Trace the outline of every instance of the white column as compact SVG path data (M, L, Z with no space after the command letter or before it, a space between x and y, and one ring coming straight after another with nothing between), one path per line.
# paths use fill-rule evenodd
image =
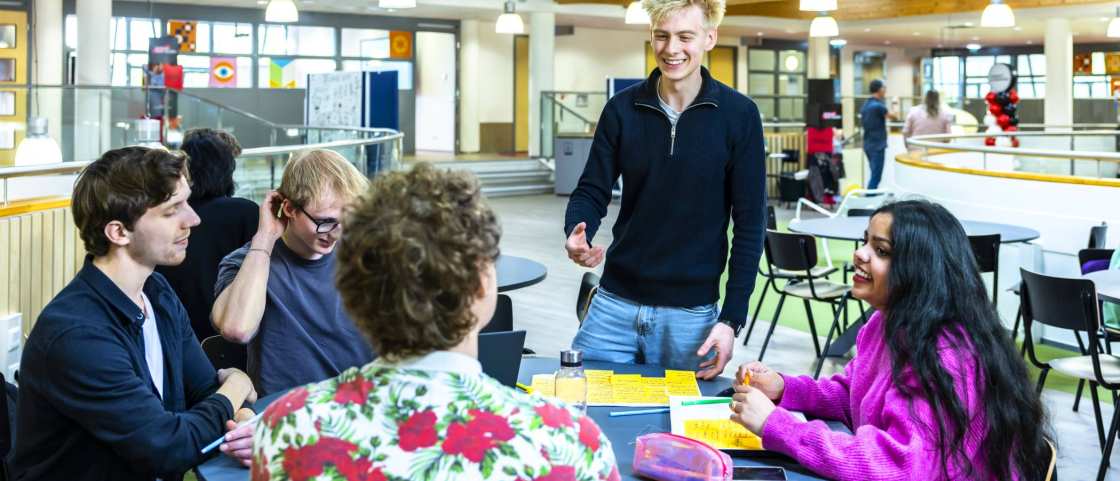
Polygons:
M854 79L854 49L850 49L843 47L840 51L840 63L839 68L842 111L842 123L844 135L847 138L855 134L856 117L858 113L855 109L854 95L856 95Z
M1044 124L1049 125L1069 125L1073 123L1073 117L1072 108L1073 104L1072 85L1073 45L1069 18L1048 18L1046 23L1044 52L1046 57L1046 95L1044 101Z
M830 63L829 52L830 46L828 37L810 37L809 42L807 66L807 74L809 79L825 79L830 78Z
M112 15L112 0L76 0L76 7L78 32L76 84L80 86L108 86L110 82L110 23ZM87 91L77 90L75 97L76 102L74 152L74 160L94 160L104 151L109 148L110 120L110 99L108 90L95 89Z
M554 80L555 14L551 12L534 12L530 14L529 79L529 156L540 156L541 134L541 92L553 90Z
M459 151L466 153L474 153L480 151L479 100L479 20L462 20L460 28L460 81L458 98L460 115L459 124Z
M38 85L61 85L63 81L63 51L64 35L63 31L64 19L61 0L36 0L32 6L32 32L33 38L31 82ZM35 88L31 91L31 115L48 118L48 133L61 146L62 122L62 90L58 88L51 89Z

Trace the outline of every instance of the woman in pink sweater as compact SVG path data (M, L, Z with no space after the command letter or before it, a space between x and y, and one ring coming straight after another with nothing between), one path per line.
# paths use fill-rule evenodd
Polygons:
M872 216L863 245L854 255L853 296L867 302L877 310L858 335L857 354L843 372L826 379L779 374L756 362L740 366L731 418L761 436L766 449L787 454L818 474L841 480L1040 480L1045 477L1051 454L1047 441L1052 438L1040 400L1028 378L1027 369L989 301L966 236L959 222L943 207L924 201L905 201L883 206ZM789 412L800 411L817 418L840 420L850 427L852 434L834 432L822 421L801 422Z

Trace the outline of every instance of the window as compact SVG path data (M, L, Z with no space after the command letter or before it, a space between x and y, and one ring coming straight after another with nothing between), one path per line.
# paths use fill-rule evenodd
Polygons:
M216 53L248 55L252 53L253 39L253 32L252 25L248 23L227 23L215 22L212 27L213 43L214 44L213 51Z
M259 26L259 50L260 54L330 57L335 56L335 41L334 28L330 27L304 26L295 26L268 24Z
M130 18L129 21L129 28L130 28L128 49L134 51L147 51L149 46L149 40L154 37L158 37L163 36L163 30L160 25L158 20L150 19ZM114 49L120 49L120 47L115 45Z
M413 90L412 69L412 64L407 61L394 61L372 60L356 61L358 60L346 60L342 62L342 71L376 71L393 70L398 72L398 88L401 90Z
M305 58L287 59L291 61L282 67L275 69L271 57L259 57L258 72L258 87L265 88L288 88L290 84L297 88L305 88L307 83L307 74L322 73L336 71L336 62L332 59L319 59ZM278 62L285 59L277 58Z
M799 50L774 50L759 48L748 49L748 92L756 103L764 120L799 121L804 117L804 100L806 80L806 52Z
M390 58L389 30L359 29L342 28L341 39L342 56L347 57L376 58Z
M1019 74L1017 90L1021 98L1040 98L1045 96L1046 57L1042 54L1017 55L1017 73Z

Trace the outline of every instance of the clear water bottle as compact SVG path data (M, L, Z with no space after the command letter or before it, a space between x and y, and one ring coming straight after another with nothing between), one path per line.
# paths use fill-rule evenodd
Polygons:
M578 350L566 350L561 352L561 368L555 373L555 393L557 398L581 410L586 412L588 383L582 362L582 352Z

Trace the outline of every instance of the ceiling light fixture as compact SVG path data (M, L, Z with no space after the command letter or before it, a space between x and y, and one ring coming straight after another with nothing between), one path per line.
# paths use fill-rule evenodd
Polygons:
M814 18L811 23L809 31L810 37L834 37L839 35L838 25L835 19L827 14L826 12L821 12L819 16Z
M799 10L804 11L815 11L817 12L838 10L837 0L800 0L799 5Z
M1010 7L1001 0L991 0L991 3L984 9L981 19L981 27L990 28L1006 28L1015 26L1015 17Z
M1106 36L1112 38L1120 38L1120 7L1117 7L1117 16L1112 19L1109 23L1107 27Z
M646 25L650 24L651 22L650 16L642 6L640 1L636 0L630 3L626 9L625 14L625 24Z
M299 17L298 10L293 0L270 0L265 11L265 21L271 23L293 23L298 22Z
M401 9L416 8L416 0L379 0L378 5L379 8L388 9Z
M832 47L836 47L839 48L844 46L848 43L845 39L839 38L835 38L837 39L832 39L828 42Z
M982 47L980 44L976 43L970 43L966 45L966 49L967 49L971 52L975 52L981 49Z
M495 29L495 33L506 34L524 34L524 24L521 18L516 12L516 7L513 0L506 0L504 7L504 12L498 17Z

